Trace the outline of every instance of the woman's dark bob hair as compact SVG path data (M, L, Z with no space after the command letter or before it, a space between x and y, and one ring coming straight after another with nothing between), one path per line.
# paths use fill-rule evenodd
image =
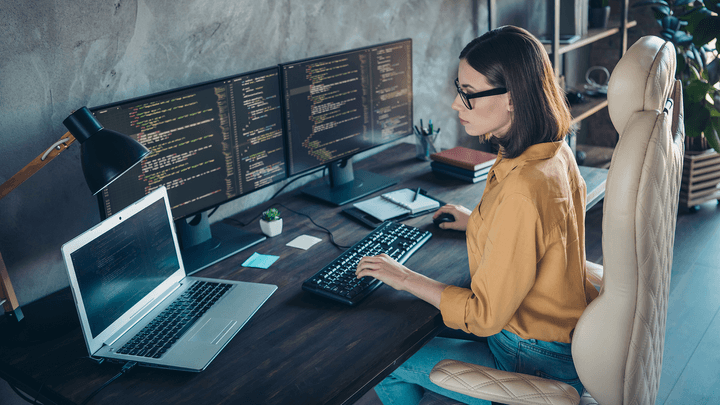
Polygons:
M563 91L556 81L551 63L543 46L534 36L524 29L512 26L505 26L490 31L470 42L460 54L460 59L465 61L475 70L486 77L490 86L507 88L514 110L511 126L507 134L499 138L493 135L493 140L501 146L503 157L514 158L520 155L533 144L562 140L570 130L571 117Z

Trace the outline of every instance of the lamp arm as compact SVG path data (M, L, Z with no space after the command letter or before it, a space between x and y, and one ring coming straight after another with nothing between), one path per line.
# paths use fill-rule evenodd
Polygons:
M9 193L33 175L58 155L66 149L75 141L75 137L68 131L62 138L42 154L38 156L22 169L0 186L0 200L9 194Z
M66 149L75 141L75 137L68 131L60 140L55 143L48 149L43 154L39 155L32 161L0 186L0 200L6 196L13 190L33 175L58 155ZM8 313L13 313L17 320L22 319L22 314L4 262L0 254L0 303Z
M19 308L19 304L12 285L10 281L8 273L1 255L0 256L0 301L2 302L2 306L7 313L13 313L17 320L22 320L22 313Z

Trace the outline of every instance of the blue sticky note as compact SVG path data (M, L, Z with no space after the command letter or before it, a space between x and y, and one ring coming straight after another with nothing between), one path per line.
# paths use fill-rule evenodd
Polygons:
M254 252L241 266L248 267L266 269L270 267L280 256L269 255L265 255Z

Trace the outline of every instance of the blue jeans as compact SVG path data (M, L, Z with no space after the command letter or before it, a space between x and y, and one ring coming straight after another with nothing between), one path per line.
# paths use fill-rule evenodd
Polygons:
M426 389L463 403L489 405L489 401L474 398L441 388L429 380L429 373L436 363L444 359L453 359L503 370L535 375L564 382L572 386L582 393L583 387L577 375L571 355L570 344L543 341L532 339L525 340L510 332L504 330L497 334L486 338L475 338L471 340L441 337L437 337L432 340L375 387L375 391L384 405L418 404Z

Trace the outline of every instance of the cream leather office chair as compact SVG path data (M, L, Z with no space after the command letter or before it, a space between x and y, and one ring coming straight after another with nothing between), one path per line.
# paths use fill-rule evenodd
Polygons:
M572 342L572 351L578 374L588 392L582 398L582 404L654 404L660 380L677 208L683 158L684 138L682 88L674 78L676 63L674 45L652 35L642 38L629 49L614 69L609 83L608 96L610 117L620 137L612 158L607 180L602 225L603 267L594 265L604 271L600 295L586 308L577 325ZM539 377L500 371L456 361L442 360L432 371L430 379L439 386L472 396L506 404L579 404L581 399L571 386Z

